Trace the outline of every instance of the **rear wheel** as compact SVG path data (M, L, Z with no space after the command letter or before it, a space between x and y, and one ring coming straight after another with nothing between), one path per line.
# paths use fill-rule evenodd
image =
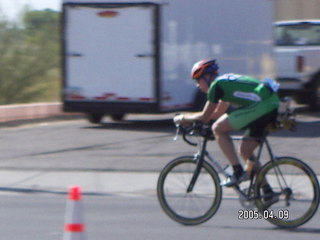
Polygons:
M97 124L101 123L102 119L104 115L100 113L89 113L88 112L87 117L90 123Z
M111 119L114 121L120 121L124 119L125 115L126 114L120 113L118 114L111 114Z
M275 225L285 228L293 228L302 225L311 219L316 212L319 204L319 185L317 177L310 167L300 160L290 157L280 157L274 162L271 161L265 164L260 170L257 176L255 189L256 199L256 205L266 220ZM270 185L273 192L268 195L267 194L264 189L266 182Z

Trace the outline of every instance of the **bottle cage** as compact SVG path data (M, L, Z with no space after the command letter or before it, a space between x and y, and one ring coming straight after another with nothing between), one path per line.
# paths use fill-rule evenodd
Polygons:
M288 97L284 97L286 98L281 99L279 104L278 113L277 117L275 121L269 124L268 129L271 132L283 129L294 131L296 130L296 122L294 112L292 106L291 108L292 99Z

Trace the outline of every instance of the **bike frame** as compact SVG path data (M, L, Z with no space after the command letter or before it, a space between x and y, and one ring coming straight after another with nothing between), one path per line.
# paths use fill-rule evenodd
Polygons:
M200 174L203 162L207 158L213 167L217 172L222 174L226 177L231 176L226 171L226 166L224 169L221 165L218 160L217 160L206 150L208 139L202 136L203 141L199 141L198 147L199 145L199 151L195 155L195 160L197 161L197 165L193 176L187 189L188 193L192 191L195 184ZM274 155L270 144L267 139L267 132L263 137L259 138L241 137L234 136L231 140L256 140L261 142L258 149L257 161L259 161L262 153L263 147L265 144L267 149L268 154L272 162L276 161L276 156ZM254 177L251 177L250 181L249 190L247 194L242 191L238 185L234 186L234 190L238 193L238 195L246 200L255 200L250 195L251 190L254 186Z

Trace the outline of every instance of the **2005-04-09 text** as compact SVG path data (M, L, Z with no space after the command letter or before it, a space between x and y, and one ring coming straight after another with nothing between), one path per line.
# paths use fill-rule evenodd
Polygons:
M238 212L238 219L241 220L246 220L265 219L265 220L277 218L278 219L289 219L289 210L282 209L276 210L265 210L262 212L253 209L247 210L240 209Z

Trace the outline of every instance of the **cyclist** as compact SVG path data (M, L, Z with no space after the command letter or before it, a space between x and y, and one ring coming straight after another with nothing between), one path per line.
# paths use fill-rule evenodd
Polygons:
M202 111L197 113L180 114L175 117L174 121L183 125L198 120L206 123L211 120L216 119L212 127L213 132L218 143L222 151L230 162L233 168L233 175L220 184L229 187L248 179L248 176L253 176L255 170L259 167L259 163L255 163L253 153L255 149L260 143L258 139L262 136L268 124L276 118L279 101L277 90L279 86L276 82L271 79L261 81L249 76L234 74L226 74L219 76L219 68L216 60L202 60L195 63L191 71L191 76L196 82L199 89L203 92L207 93L207 101ZM247 129L244 135L252 138L242 140L240 148L240 154L246 163L246 171L244 171L242 166L239 161L235 148L229 134L233 130ZM226 113L231 103L240 106L230 113ZM264 187L265 194L269 193L273 195L271 188L267 182ZM266 200L272 200L272 197L265 199Z

